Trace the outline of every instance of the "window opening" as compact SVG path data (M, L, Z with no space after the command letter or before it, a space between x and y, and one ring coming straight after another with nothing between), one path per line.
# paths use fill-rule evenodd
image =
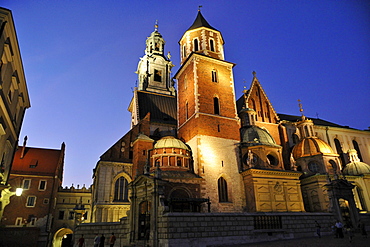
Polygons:
M114 197L114 201L128 202L128 183L126 179L122 176L120 178L116 180L115 186Z
M228 202L228 197L227 184L226 180L222 177L221 176L218 180L218 188L219 198L219 202Z
M215 51L214 46L214 40L212 39L210 39L210 50L214 52Z
M194 51L198 51L199 49L198 39L194 39Z
M219 99L216 97L215 96L213 100L214 102L214 114L220 115L218 114L220 114Z

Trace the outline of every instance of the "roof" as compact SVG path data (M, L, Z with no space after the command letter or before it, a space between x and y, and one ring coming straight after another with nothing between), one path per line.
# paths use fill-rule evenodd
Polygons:
M350 127L348 126L344 126L333 123L322 119L316 118L308 118L312 120L315 125L326 126L331 127L348 128ZM297 122L301 120L302 118L301 116L297 116L284 114L278 114L280 120L284 120L292 122Z
M249 127L242 128L241 133L242 131L242 142L247 145L250 146L263 145L274 146L278 146L271 135L265 130L257 126L247 126Z
M23 146L19 147L16 152L14 158L11 171L11 174L40 175L54 175L58 170L59 162L63 163L64 153L64 144L62 144L61 150L53 149L49 149L29 147L25 147L24 152L23 158L21 158Z
M173 125L177 126L177 102L175 96L165 95L148 92L142 91L137 91L138 102L139 118L142 119L150 112L150 121L152 122Z
M311 156L322 154L327 155L333 155L335 154L329 144L328 144L324 141L316 137L306 137L293 147L292 154L295 160L302 157Z
M177 148L184 149L190 151L190 150L181 140L174 138L176 137L170 136L166 136L157 141L157 142L154 146L155 149L162 148Z
M218 31L218 30L214 28L207 22L199 10L196 18L193 24L189 27L187 31L190 30L195 29L201 27L205 27Z

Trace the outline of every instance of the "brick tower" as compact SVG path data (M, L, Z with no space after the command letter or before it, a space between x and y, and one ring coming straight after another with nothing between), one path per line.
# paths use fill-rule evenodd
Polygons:
M202 189L202 196L211 198L211 211L226 212L240 211L243 207L242 188L241 177L239 173L237 144L240 140L239 133L240 124L236 109L233 75L233 64L224 60L223 38L220 32L214 28L205 20L199 10L196 19L192 25L184 34L179 42L181 54L181 67L175 76L178 82L178 137L185 141L192 149L194 161L194 171L205 179L205 183Z

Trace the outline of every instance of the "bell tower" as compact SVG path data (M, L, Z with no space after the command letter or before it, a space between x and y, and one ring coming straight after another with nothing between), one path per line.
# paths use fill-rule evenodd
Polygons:
M236 145L240 139L239 134L240 122L236 111L233 71L234 64L224 60L223 39L221 33L207 22L199 10L195 21L179 40L181 56L181 67L175 76L178 82L178 137L185 141L192 149L194 161L194 171L205 179L203 198L208 196L211 200L211 211L237 211L242 209L245 200L240 198L242 186L241 178L238 168L238 149Z
M155 24L155 29L147 39L146 44L145 55L140 59L136 73L138 74L138 91L145 91L169 95L175 95L175 91L173 83L171 81L171 70L174 65L170 60L171 56L169 52L165 57L164 52L165 41L162 36L158 31L158 23Z

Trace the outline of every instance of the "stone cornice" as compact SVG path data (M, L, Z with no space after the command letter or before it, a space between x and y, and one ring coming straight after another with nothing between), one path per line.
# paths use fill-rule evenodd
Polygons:
M303 174L300 172L294 171L278 170L274 170L260 169L252 168L240 173L244 176L246 176L250 175L254 177L259 177L264 178L264 177L269 178L273 178L280 179L275 177L277 176L282 177L291 177L291 179L297 179Z

